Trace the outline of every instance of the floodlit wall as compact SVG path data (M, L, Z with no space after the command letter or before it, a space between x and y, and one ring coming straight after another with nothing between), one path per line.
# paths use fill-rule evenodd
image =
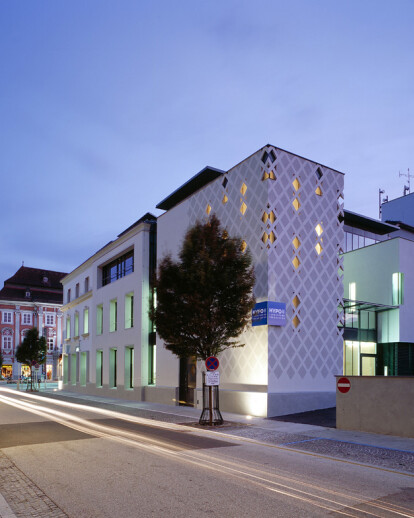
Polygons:
M339 317L337 309L342 297L342 288L339 249L343 241L343 227L338 218L342 210L343 175L337 172L268 145L254 154L158 218L158 263L166 251L176 255L187 228L197 220L205 220L214 212L231 236L239 236L246 244L252 256L256 275L255 295L257 302L271 300L286 303L288 320L285 327L262 326L251 328L239 338L244 347L224 352L220 356L220 405L223 410L247 413L254 415L273 415L333 406L335 397L334 374L340 371L342 363L342 339L337 327ZM157 336L157 386L173 389L178 383L178 361L163 348L162 342ZM199 364L197 387L201 386L201 372L203 365Z

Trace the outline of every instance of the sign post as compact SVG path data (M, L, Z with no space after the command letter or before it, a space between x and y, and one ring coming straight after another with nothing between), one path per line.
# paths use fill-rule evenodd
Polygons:
M200 424L208 424L211 426L214 424L222 424L223 420L219 408L218 390L220 381L220 376L218 371L219 363L218 357L210 356L205 361L207 371L203 375L203 411L199 421ZM207 396L208 398L208 407L207 404ZM208 413L208 418L205 416Z

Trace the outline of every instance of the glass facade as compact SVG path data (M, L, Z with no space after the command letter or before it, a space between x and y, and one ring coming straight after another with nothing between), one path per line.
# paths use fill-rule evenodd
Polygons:
M134 254L133 250L129 252L117 258L117 259L106 265L102 269L102 287L117 280L128 275L134 271Z

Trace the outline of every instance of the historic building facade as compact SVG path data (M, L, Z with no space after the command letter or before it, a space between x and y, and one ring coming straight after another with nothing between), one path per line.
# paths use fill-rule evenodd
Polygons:
M23 340L27 330L33 327L37 327L40 334L46 337L47 343L47 357L46 364L41 367L41 374L48 379L57 379L60 373L59 369L62 344L62 314L60 310L62 303L62 287L60 280L67 274L59 272L44 270L22 266L13 276L4 282L4 286L0 293L0 324L1 350L3 358L2 376L17 379L28 374L29 368L17 362L15 358L16 348Z

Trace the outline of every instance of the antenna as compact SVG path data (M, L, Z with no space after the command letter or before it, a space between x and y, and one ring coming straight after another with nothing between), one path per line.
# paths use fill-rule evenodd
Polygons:
M408 167L407 172L408 173L403 173L399 172L399 177L406 177L408 180L408 185L404 185L403 194L404 196L411 193L410 180L412 178L414 178L414 175L410 174L410 171Z
M381 208L382 202L388 201L388 196L382 200L381 199L381 195L386 193L384 189L379 189L379 219L381 219L382 210Z

